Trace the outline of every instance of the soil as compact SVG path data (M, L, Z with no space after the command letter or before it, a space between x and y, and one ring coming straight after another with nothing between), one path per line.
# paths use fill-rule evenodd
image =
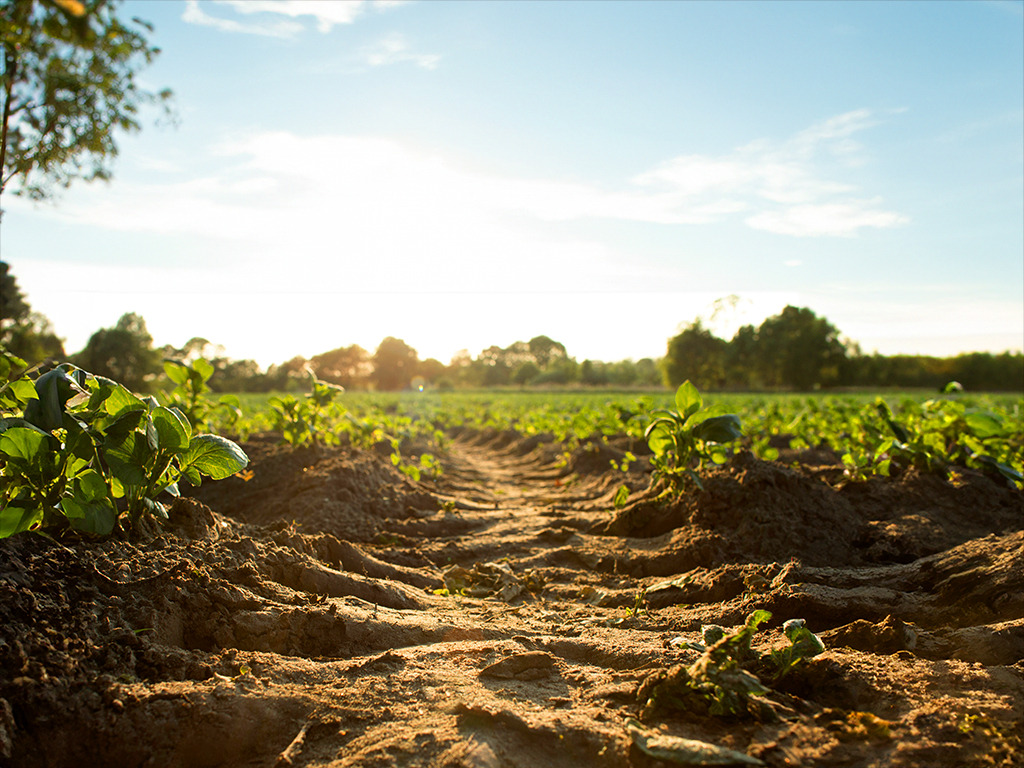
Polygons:
M658 735L697 740L741 753L715 759L773 766L1024 766L1024 493L967 470L949 480L908 471L898 478L850 484L827 450L785 455L786 463L764 463L742 452L673 504L659 500L643 455L624 472L610 465L641 446L588 440L565 462L551 437L457 431L438 481L413 482L376 451L282 448L271 434L246 442L251 473L208 484L172 505L170 525L133 543L56 540L31 534L0 541L0 764L7 766L461 766L465 768L668 765L643 751ZM778 679L765 664L749 666L768 688L743 715L713 715L706 705L683 706L672 688L699 657L702 626L716 623L731 632L758 608L772 612L752 643L759 654L786 646L782 622L799 617L827 649ZM632 491L624 507L612 503L622 484Z

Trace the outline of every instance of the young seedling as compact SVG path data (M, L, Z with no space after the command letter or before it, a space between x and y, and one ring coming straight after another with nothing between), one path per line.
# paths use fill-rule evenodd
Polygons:
M656 418L646 428L645 437L654 455L652 459L655 479L666 479L668 486L666 494L679 495L690 481L703 491L703 485L697 472L707 460L720 465L727 460L726 444L743 437L739 417L734 414L719 415L716 407L703 408L703 399L695 386L687 380L677 390L675 397L676 410L655 411Z
M206 395L211 390L207 383L216 370L206 359L199 358L189 365L173 360L166 360L163 366L165 373L170 380L176 384L175 388L161 398L165 406L176 408L185 415L193 428L200 429L207 425L210 415L217 411L223 411L232 425L241 417L240 402L235 395L222 395L216 403Z

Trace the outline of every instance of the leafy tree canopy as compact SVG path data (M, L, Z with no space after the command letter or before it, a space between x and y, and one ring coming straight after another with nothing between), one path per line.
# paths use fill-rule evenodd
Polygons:
M134 132L140 128L139 111L144 104L160 104L169 116L170 90L152 93L140 88L135 75L144 64L151 63L160 50L148 44L146 36L154 30L150 24L134 17L128 26L115 15L116 0L0 0L0 42L2 46L2 125L0 129L0 195L11 180L19 181L15 193L38 200L50 198L54 187L66 187L75 179L110 179L110 162L117 154L115 130Z
M667 353L663 362L666 383L674 389L689 379L698 389L705 390L719 388L725 382L725 366L728 344L703 327L701 320L697 319L680 333L668 341Z
M153 340L146 327L145 320L136 313L125 313L113 328L101 329L91 336L85 348L71 359L76 365L97 375L104 376L120 383L132 391L145 391L150 388L153 376L161 370L161 354L152 347Z
M378 390L399 390L407 388L410 384L417 371L418 355L415 349L411 347L401 340L393 337L387 337L381 343L376 350L372 359L374 368L371 378Z
M55 334L49 319L40 313L32 311L30 305L19 288L7 262L0 262L0 344L10 352L32 364L40 362L48 358L63 358L65 354L62 340Z

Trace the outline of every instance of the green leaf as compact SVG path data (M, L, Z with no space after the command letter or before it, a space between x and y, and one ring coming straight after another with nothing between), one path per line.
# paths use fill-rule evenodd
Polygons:
M133 433L140 424L146 415L144 410L133 409L126 411L113 419L113 421L104 428L105 445L114 445L124 441L129 434Z
M180 363L175 361L168 360L163 363L163 368L166 374L171 381L180 386L185 384L189 376L187 367Z
M131 432L118 445L106 446L105 457L114 476L127 486L141 486L147 483L146 467L153 455L146 440L139 433Z
M30 462L42 452L48 450L47 441L47 436L36 428L22 427L13 427L0 434L0 452L14 459L19 459L26 462Z
M618 489L614 497L613 504L616 509L621 509L626 505L630 492L629 486L621 485Z
M216 480L225 479L248 466L248 457L237 444L221 436L209 434L200 434L192 437L188 451L182 460L182 469L193 469ZM190 480L193 475L186 473Z
M1000 462L991 456L985 455L975 455L971 457L996 469L1004 478L1019 485L1024 483L1024 476L1010 465Z
M675 403L679 413L685 417L688 417L699 411L703 404L703 400L697 388L687 379L677 390L675 397Z
M51 431L62 426L63 415L67 401L82 390L77 383L69 377L64 369L58 367L40 376L35 383L37 397L26 405L24 415L26 419L47 431Z
M159 433L161 449L171 449L176 451L187 450L192 434L192 427L186 415L178 408L173 406L168 408L160 407L153 412L153 419ZM173 429L178 437L172 439L166 432L168 428Z
M113 531L117 518L117 512L107 497L90 501L83 502L66 496L61 502L61 507L73 529L99 536L107 536Z
M21 505L13 503L0 509L0 539L28 530L43 520L43 508L33 505Z
M666 419L658 419L649 426L646 432L646 437L649 447L655 455L660 456L673 447L674 443L672 433L673 423Z
M87 501L95 501L102 498L107 498L107 494L108 490L106 482L101 474L95 470L91 469L87 469L78 474L75 479L78 491L76 495Z
M28 403L37 397L35 386L31 380L22 378L10 384L9 392L21 403Z
M693 428L693 436L706 442L725 443L733 441L742 437L740 418L734 414L713 417L700 423Z
M1002 422L998 418L993 415L984 413L970 413L965 416L965 420L973 435L982 439L997 436L1002 434L1004 430Z
M204 383L209 380L215 371L214 367L206 360L202 358L199 358L192 363L192 369L201 375L203 384Z
M110 387L110 394L103 400L104 411L113 416L119 416L130 410L145 410L145 403L120 384L109 379L97 376L97 381L103 386Z

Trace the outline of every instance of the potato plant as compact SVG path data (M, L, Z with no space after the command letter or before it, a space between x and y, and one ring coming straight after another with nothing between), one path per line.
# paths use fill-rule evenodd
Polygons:
M59 532L69 529L102 537L115 532L128 536L145 516L166 520L167 513L160 494L178 495L182 479L197 487L204 476L221 480L245 468L249 459L236 444L220 436L194 432L185 414L177 408L161 406L154 398L139 398L117 383L64 363L34 380L23 377L10 380L11 365L0 366L5 382L0 392L0 538L28 530Z
M676 410L655 411L655 417L646 428L645 435L653 455L654 476L667 481L669 493L679 494L689 481L703 490L703 485L697 472L707 460L717 464L725 463L727 456L725 445L742 437L740 419L734 414L719 415L716 408L703 409L703 400L696 387L687 380L678 388L675 398Z
M193 428L200 429L206 427L214 414L225 414L229 426L234 424L241 416L240 402L236 395L222 395L216 403L206 394L210 392L208 382L215 370L207 360L200 358L188 365L174 360L165 361L163 367L168 379L176 385L172 390L161 397L163 405L176 408L184 414Z

